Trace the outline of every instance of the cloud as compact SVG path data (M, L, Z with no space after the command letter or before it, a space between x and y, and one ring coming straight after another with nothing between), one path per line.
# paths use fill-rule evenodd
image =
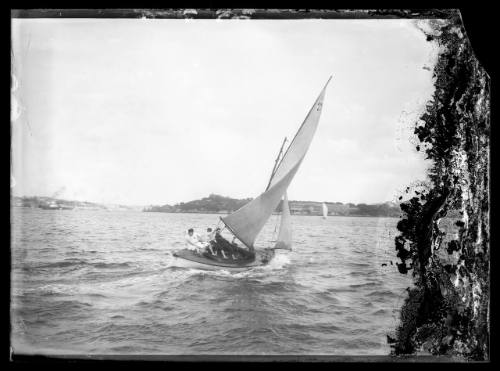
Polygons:
M432 90L431 73L421 68L434 51L409 21L247 21L194 20L187 24L181 20L44 20L14 19L13 23L13 45L20 86L16 92L26 108L33 136L25 130L13 131L14 174L21 189L34 193L52 193L65 185L68 195L75 194L93 200L135 204L172 203L189 200L213 192L235 197L255 197L265 187L283 137L292 138L328 77L334 75L327 92L321 121L309 152L290 189L296 199L328 199L373 200L412 176L424 173L424 163L407 140L412 118L398 124L402 110L410 111L426 100ZM14 100L13 113L20 113Z
M348 156L352 158L351 156L359 157L360 149L358 143L354 140L343 138L338 140L334 139L329 139L328 144L329 152L335 154L344 156Z

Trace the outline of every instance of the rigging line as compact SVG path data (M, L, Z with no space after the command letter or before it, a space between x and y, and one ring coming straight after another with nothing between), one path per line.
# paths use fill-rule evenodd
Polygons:
M266 191L269 189L271 182L273 178L280 163L280 157L283 151L284 146L287 140L287 138L285 137L280 149L280 150L276 159L274 165L268 184L265 190ZM281 161L283 158L284 157L281 157Z
M234 236L240 241L241 241L242 244L250 249L250 251L254 251L254 246L249 246L236 235L230 226L226 224L222 218L221 216L220 218L220 222L221 220L223 224L224 222L224 228L221 229L221 231L227 228L231 233Z
M221 223L220 219L215 226L214 229L215 230L218 228Z

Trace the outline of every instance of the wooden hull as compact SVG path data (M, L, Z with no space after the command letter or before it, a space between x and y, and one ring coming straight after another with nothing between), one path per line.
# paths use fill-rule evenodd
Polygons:
M274 250L270 249L264 249L256 252L256 256L254 260L245 262L235 262L230 259L214 259L208 258L193 251L188 249L176 250L172 255L176 258L176 265L181 267L211 270L243 271L268 264L274 256Z

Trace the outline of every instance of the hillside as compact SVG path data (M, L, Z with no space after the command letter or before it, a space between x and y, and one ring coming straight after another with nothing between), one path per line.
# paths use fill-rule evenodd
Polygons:
M152 206L144 209L145 212L189 213L205 213L228 214L238 209L251 200L251 198L245 199L235 199L214 194L210 194L209 196L201 199L187 202L182 202L174 205ZM398 217L400 213L399 205L394 203L366 204L355 204L349 203L345 204L338 202L326 202L329 211L327 215L350 216L369 216L392 217ZM322 203L313 201L297 201L293 200L289 202L290 211L292 215L322 215ZM276 212L281 212L281 202L277 207Z

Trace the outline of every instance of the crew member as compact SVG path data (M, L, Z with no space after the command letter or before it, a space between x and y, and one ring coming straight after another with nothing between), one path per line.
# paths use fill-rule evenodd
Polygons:
M217 255L220 251L224 259L227 259L226 252L228 252L228 250L226 244L230 243L222 237L220 233L220 228L216 228L213 238L210 242Z
M212 228L207 228L207 229L206 233L199 238L199 240L201 243L205 243L207 248L211 253L212 255L216 255L210 243L210 241L214 239L214 234L212 230Z
M199 235L195 233L194 232L193 228L190 228L185 236L186 245L188 249L193 250L194 250L199 253L206 247L210 244L207 243L201 242L199 238Z

